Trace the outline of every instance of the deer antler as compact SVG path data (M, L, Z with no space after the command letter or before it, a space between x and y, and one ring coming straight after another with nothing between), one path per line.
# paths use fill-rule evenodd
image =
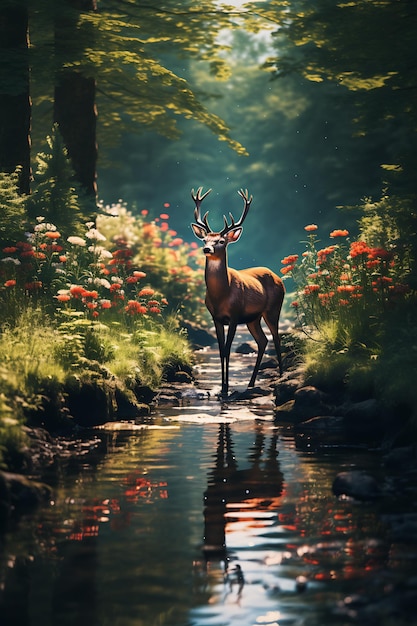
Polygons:
M204 229L207 233L212 232L207 220L208 210L204 215L201 219L200 207L201 203L204 199L212 190L211 188L201 196L203 188L199 187L195 193L193 188L191 192L191 196L196 206L194 213L195 220L197 225Z
M246 218L248 212L253 198L252 194L249 198L248 191L242 189L237 192L244 200L244 208L241 216L236 223L233 216L229 211L229 215L231 220L231 224L229 226L226 216L224 216L224 228L221 233L223 235L241 226Z

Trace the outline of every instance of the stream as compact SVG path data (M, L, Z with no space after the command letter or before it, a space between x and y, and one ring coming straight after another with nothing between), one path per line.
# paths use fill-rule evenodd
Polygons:
M87 446L84 462L66 463L49 479L54 489L54 501L21 519L15 528L0 539L0 626L315 626L359 624L417 624L415 618L417 541L410 545L409 536L393 532L392 517L417 512L416 492L413 486L368 503L333 496L332 483L338 472L348 469L364 469L381 481L385 480L379 451L329 446L315 454L298 449L290 426L274 423L273 410L245 402L221 404L214 393L219 389L219 362L216 349L201 351L197 368L200 393L191 396L184 406L158 410L146 427L95 431L96 449ZM245 389L254 356L231 355L231 388ZM399 616L395 600L398 588L414 608Z

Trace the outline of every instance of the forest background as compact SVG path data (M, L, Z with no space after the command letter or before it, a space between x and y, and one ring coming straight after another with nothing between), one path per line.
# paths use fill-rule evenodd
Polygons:
M321 334L322 343L335 355L349 349L362 368L384 355L386 372L412 355L417 348L412 311L416 284L416 149L417 109L415 69L417 7L409 0L361 0L345 2L298 0L240 3L113 0L0 0L0 169L2 173L0 234L4 251L10 248L41 216L65 238L85 233L85 223L106 214L106 206L125 204L141 230L145 219L160 229L167 215L172 240L164 240L166 248L191 244L192 186L215 189L207 201L212 226L221 225L223 213L240 212L236 190L246 188L255 196L240 245L230 247L230 263L235 267L264 264L279 272L282 260L289 291L302 296L303 311L295 305L300 323ZM26 285L34 286L64 311L74 279L66 268L66 285L44 279L24 283L23 292L33 304L35 299ZM317 245L328 246L330 232L348 238L345 248L336 245L339 260L324 272ZM148 289L159 288L157 310L175 270L165 253ZM91 296L91 290L82 300L88 323L108 299ZM329 320L336 308L315 306L319 292L349 314L336 315L339 326L329 331ZM2 305L12 311L11 289L16 278L3 274ZM349 246L366 238L360 271ZM151 275L136 240L135 269ZM181 287L170 295L173 311L189 293ZM338 289L318 284L317 274L338 280ZM308 246L310 267L294 264ZM189 280L195 303L204 284ZM319 232L305 241L305 225L318 226ZM406 384L395 381L396 397L403 397ZM114 235L108 252L119 259ZM30 251L38 261L46 248L34 249ZM353 316L350 308L361 299L361 310ZM392 337L393 319L402 331ZM134 307L125 302L124 312L130 314ZM193 251L190 247L178 249L179 255ZM37 279L45 266L36 265ZM139 299L136 309L149 306ZM12 256L8 267L21 261Z

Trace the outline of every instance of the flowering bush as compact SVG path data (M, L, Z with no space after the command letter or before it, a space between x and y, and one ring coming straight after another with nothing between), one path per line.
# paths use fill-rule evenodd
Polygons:
M138 217L134 217L121 202L107 207L103 207L97 219L97 227L106 236L114 256L114 265L124 263L122 250L128 248L131 254L129 261L145 272L153 288L164 294L169 303L168 308L184 319L193 319L196 323L204 324L207 317L204 301L205 286L204 281L204 259L200 253L197 242L186 243L169 224L170 216L166 211L151 220L147 210L142 210ZM169 209L169 203L166 203L164 208Z
M322 332L329 323L336 327L336 341L345 345L351 341L366 341L369 337L369 331L376 326L384 313L409 292L406 278L409 269L399 259L394 249L389 250L382 247L372 247L362 240L350 241L348 231L340 229L330 232L331 244L320 248L317 236L318 225L312 224L305 227L308 237L305 251L300 257L296 254L288 256L282 260L283 267L281 271L285 278L294 279L296 290L296 298L292 303L301 326L308 332Z
M185 244L169 226L165 212L153 221L146 221L147 210L138 218L133 217L120 203L104 210L97 219L97 224L89 222L83 237L73 235L64 240L55 225L39 217L33 231L26 234L26 239L3 249L3 256L0 261L0 297L11 314L23 302L34 301L50 311L59 311L68 315L107 320L123 317L127 324L140 317L160 317L166 307L184 315L193 315L202 307L201 288L204 281L201 268L194 262L195 244Z

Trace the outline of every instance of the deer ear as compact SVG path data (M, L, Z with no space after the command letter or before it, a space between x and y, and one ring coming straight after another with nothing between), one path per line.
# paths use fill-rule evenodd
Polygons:
M227 239L229 243L233 243L237 242L241 235L243 230L242 228L236 228L238 229L231 230L227 235Z
M207 234L207 232L201 227L196 224L192 223L191 226L196 237L202 240L203 239L204 239Z

